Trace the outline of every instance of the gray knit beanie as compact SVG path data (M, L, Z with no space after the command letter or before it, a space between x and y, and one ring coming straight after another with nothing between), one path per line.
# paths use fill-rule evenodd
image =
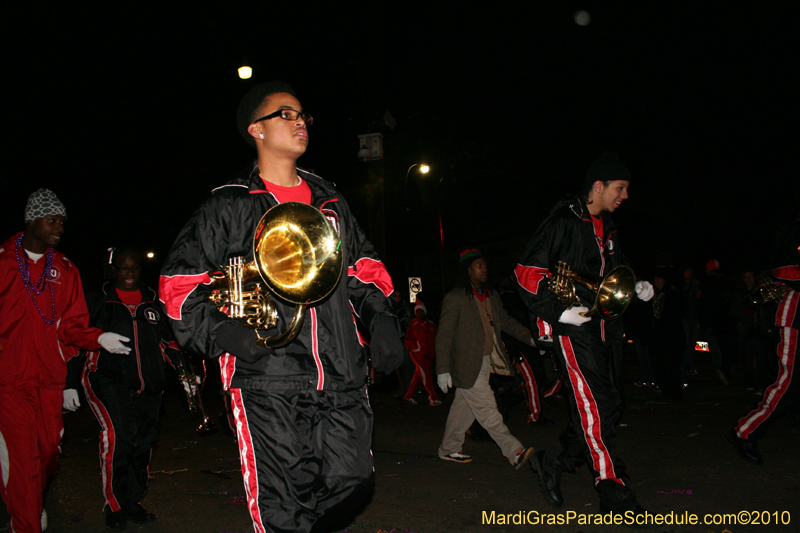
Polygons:
M66 211L64 206L53 191L44 188L40 188L29 196L25 210L25 223L37 220L46 216L55 215L60 215L66 217Z

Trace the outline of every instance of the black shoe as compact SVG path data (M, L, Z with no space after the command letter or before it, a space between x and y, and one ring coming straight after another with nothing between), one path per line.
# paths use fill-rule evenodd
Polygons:
M734 447L739 455L748 462L758 465L763 465L763 459L757 449L757 444L755 440L751 441L738 437L734 429L730 429L726 434L726 438Z
M127 511L127 517L136 523L139 524L147 523L156 521L156 517L153 513L149 513L141 504L135 504L131 509Z
M106 528L110 531L123 531L126 527L127 517L125 512L121 510L113 513L107 505L105 511L105 515Z
M528 421L528 425L539 427L551 427L555 425L555 422L541 414L540 414L538 419L534 421Z
M555 508L560 508L563 504L563 496L560 488L561 468L559 468L551 461L547 459L545 451L540 451L535 453L531 462L532 468L538 475L539 479L540 489L545 498L550 505Z

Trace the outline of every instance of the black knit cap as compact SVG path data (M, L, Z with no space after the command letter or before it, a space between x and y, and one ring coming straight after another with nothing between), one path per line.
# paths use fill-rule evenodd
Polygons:
M615 152L604 151L600 155L589 167L586 174L583 185L583 190L588 191L596 181L601 181L605 182L609 181L622 180L631 181L631 175L627 167L620 162L619 155Z

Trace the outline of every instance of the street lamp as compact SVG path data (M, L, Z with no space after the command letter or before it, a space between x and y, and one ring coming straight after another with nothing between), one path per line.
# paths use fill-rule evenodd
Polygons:
M404 191L404 195L406 200L406 210L409 211L407 193L408 178L411 170L415 167L419 167L419 172L422 174L427 174L430 170L429 165L425 164L419 164L415 163L410 166L407 171L405 179Z

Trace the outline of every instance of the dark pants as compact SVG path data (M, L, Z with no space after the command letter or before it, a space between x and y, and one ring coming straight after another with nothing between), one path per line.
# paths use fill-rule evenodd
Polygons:
M348 392L314 391L258 391L231 388L233 409L236 420L240 455L249 508L255 532L327 532L344 525L371 493L373 484L373 463L370 449L373 417L365 389Z
M571 410L570 426L561 437L562 448L561 461L569 469L574 469L586 462L594 472L595 484L602 501L615 509L621 500L632 497L632 492L627 485L626 467L616 452L615 439L615 425L621 416L622 400L618 379L621 359L621 346L604 342L589 336L562 336L555 339L559 347L572 393L570 400Z
M119 381L100 373L85 370L82 381L88 401L102 429L100 436L100 464L104 497L112 512L122 510L129 511L144 498L148 484L148 474L152 448L155 444L162 394L139 394Z

